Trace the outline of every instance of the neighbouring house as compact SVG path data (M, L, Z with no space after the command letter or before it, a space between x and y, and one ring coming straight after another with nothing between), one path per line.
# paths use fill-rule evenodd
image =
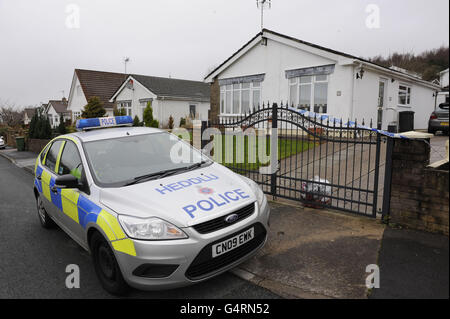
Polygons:
M116 103L118 109L126 109L126 114L133 117L138 116L141 121L143 118L143 112L150 100L153 110L153 117L159 121L161 127L167 127L170 115L174 120L174 127L179 127L181 117L207 121L208 117L208 112L210 108L210 89L209 85L203 82L150 76L131 74L127 78L111 97L109 103Z
M219 66L205 77L204 81L211 84L211 106L210 119L225 119L246 113L263 102L288 102L291 106L344 119L358 119L359 123L364 119L366 124L373 118L373 125L385 128L398 126L399 112L414 111L414 129L426 129L430 113L434 110L436 93L442 89L437 85L423 80L413 74L405 72L397 68L387 68L357 57L313 44L269 30L264 29Z
M33 117L37 110L37 108L25 108L24 111L23 119L24 125L29 125Z
M441 87L441 92L437 93L436 104L437 106L442 103L448 103L449 101L449 70L447 67L447 69L441 72L440 73L440 78L439 82Z
M95 96L99 98L107 112L106 116L113 116L114 103L109 101L111 97L122 84L127 77L127 75L122 73L118 73L79 69L75 69L71 85L68 101L68 105L67 109L72 112L72 121L74 121L81 116L82 111L87 104L89 99Z
M52 128L56 128L60 123L60 117L62 116L65 122L66 121L71 121L72 119L72 113L69 109L68 111L68 105L67 100L68 99L64 98L61 100L50 100L44 110L45 114L46 114Z

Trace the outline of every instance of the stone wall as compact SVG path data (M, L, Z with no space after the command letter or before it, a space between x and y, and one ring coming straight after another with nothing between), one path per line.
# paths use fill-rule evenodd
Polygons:
M217 122L219 117L218 118L220 111L220 87L217 79L217 77L211 85L210 104L210 109L208 118L210 122Z
M40 153L41 151L50 141L49 139L27 139L26 142L26 149L29 151L36 153Z
M428 168L430 155L430 151L429 140L417 140L395 139L393 152L391 193L390 206L390 222L415 229L444 234L449 235L449 171Z

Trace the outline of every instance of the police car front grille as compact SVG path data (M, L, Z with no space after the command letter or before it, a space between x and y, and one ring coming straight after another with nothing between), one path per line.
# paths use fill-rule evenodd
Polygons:
M211 276L227 266L251 253L256 249L260 247L264 242L267 234L266 230L262 224L257 223L208 245L204 247L191 264L185 274L188 279L195 280L199 280L203 278ZM255 235L253 239L239 247L218 257L212 258L212 246L229 238L231 238L251 228L254 227Z
M212 220L199 224L193 226L194 229L201 234L205 234L213 232L232 225L232 224L225 222L225 218L230 214L235 214L239 215L237 219L234 223L238 222L250 216L254 213L255 209L255 203L246 206L236 211L228 213L229 214Z

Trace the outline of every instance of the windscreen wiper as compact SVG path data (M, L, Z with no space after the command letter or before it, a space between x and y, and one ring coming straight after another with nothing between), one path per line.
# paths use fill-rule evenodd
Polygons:
M149 180L157 178L162 178L168 176L177 172L185 168L177 168L175 169L167 170L153 173L136 177L135 176L134 180L124 185L126 186L133 185L138 183L144 180Z
M127 186L136 184L145 180L151 180L157 178L163 178L165 177L173 174L180 171L188 171L202 166L202 165L208 163L204 161L185 167L181 167L177 168L153 173L140 176L134 178L134 180L124 185Z

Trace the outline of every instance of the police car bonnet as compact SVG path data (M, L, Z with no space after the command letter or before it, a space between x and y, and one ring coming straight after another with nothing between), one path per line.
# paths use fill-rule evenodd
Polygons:
M120 188L106 188L101 191L100 198L101 202L112 210L119 212L124 212L128 215L144 218L154 216L162 218L181 227L187 227L212 218L220 216L235 208L237 209L257 200L252 190L239 176L232 173L226 168L215 163L208 167L168 177L161 180L155 180Z

